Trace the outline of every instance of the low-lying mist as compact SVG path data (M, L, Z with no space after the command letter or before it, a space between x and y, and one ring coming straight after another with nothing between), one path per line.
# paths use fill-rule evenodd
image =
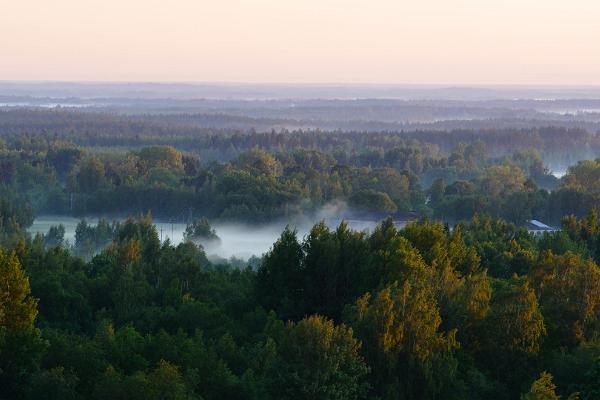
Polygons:
M281 234L285 227L289 226L297 231L300 239L308 233L313 225L323 220L330 229L336 229L342 220L346 220L351 229L361 231L366 230L371 231L377 224L381 218L374 217L368 218L363 216L359 219L352 217L352 213L344 202L334 202L324 206L312 214L282 219L266 224L254 224L230 222L216 222L211 224L221 240L202 243L209 258L220 259L229 259L233 257L246 260L253 256L259 257L268 251ZM47 216L37 216L29 230L31 234L46 234L51 226L63 225L65 229L64 239L71 245L75 243L75 231L80 219L67 216ZM169 241L175 245L183 242L186 224L181 222L174 223L158 220L154 221L161 242ZM99 219L95 217L89 217L85 220L91 225L96 225Z

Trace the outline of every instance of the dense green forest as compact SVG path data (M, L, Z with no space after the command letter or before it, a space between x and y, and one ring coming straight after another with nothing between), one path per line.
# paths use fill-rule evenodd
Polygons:
M389 218L369 234L349 230L344 222L333 231L320 222L303 238L287 228L256 268L211 264L201 248L189 240L176 246L161 242L149 217L128 220L118 226L113 240L87 263L60 246L48 246L47 237L20 235L15 245L0 251L0 391L3 398L52 399L489 399L551 399L566 398L597 399L600 394L600 268L600 230L597 213L591 212L585 219L564 218L562 231L533 238L526 230L502 221L479 216L450 230L445 224L423 221L398 230Z
M153 118L57 110L22 110L0 111L0 398L13 399L458 399L599 399L600 395L600 230L597 210L600 205L600 160L584 160L600 152L599 136L582 130L557 128L433 131L346 132L313 130L260 132L202 128ZM208 220L266 223L301 215L317 216L319 209L341 203L339 218L354 217L382 221L372 232L350 230L345 222L334 228L320 221L302 238L292 226L285 229L267 253L251 260L232 262L210 260L197 239L219 241ZM113 222L102 218L94 226L82 220L77 227L74 243L66 244L64 226L54 226L45 234L26 233L36 216L44 214L117 217L140 216ZM151 218L182 219L194 214L181 244L161 240ZM533 236L523 226L532 217L555 225L560 231ZM560 179L552 174L548 165L571 165ZM399 229L393 221L418 220Z

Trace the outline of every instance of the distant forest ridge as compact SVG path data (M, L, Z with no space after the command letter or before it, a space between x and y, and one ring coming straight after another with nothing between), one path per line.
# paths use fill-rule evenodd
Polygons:
M467 100L508 99L600 99L600 86L551 86L529 85L479 85L363 84L330 83L326 84L296 84L274 83L257 84L247 83L171 82L100 82L0 81L0 94L6 94L37 97L126 98L151 99L156 98L187 99L207 98L212 99L244 99L248 100L265 99L345 99L368 98Z
M317 149L327 152L338 150L359 152L397 146L428 147L445 155L461 143L467 144L479 141L485 144L490 155L499 157L524 149L535 149L552 171L562 171L579 160L596 158L600 151L600 137L597 131L579 127L586 124L579 121L560 123L556 121L540 121L541 126L535 126L534 121L519 120L513 124L510 120L456 120L424 125L420 128L392 129L395 124L378 121L348 122L348 129L323 129L307 126L301 121L216 114L140 114L130 115L67 109L19 108L0 108L0 136L6 140L16 140L23 135L44 136L59 138L84 147L117 147L133 149L151 145L172 145L180 150L196 153L204 160L230 160L247 149L258 148L270 151L299 148ZM590 122L593 127L600 123ZM391 129L380 129L386 126Z

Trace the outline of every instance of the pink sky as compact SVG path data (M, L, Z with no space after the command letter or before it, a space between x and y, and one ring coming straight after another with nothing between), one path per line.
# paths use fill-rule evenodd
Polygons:
M269 82L319 83L324 82L372 83L514 84L600 84L600 1L594 0L219 0L212 1L194 0L0 0L0 80L71 80Z

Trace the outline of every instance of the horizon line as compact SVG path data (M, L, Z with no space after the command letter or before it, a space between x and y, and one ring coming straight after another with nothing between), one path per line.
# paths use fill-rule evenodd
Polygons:
M587 84L575 83L571 84L567 83L459 83L392 83L370 82L345 82L325 81L321 82L317 81L309 82L283 81L226 81L216 80L212 81L192 80L106 80L102 79L96 80L82 80L76 79L72 80L54 79L0 79L0 84L12 83L17 84L112 84L126 85L128 84L171 85L219 85L262 86L368 86L391 87L425 87L448 88L458 87L461 88L497 88L510 87L533 88L600 88L600 83L591 83Z

